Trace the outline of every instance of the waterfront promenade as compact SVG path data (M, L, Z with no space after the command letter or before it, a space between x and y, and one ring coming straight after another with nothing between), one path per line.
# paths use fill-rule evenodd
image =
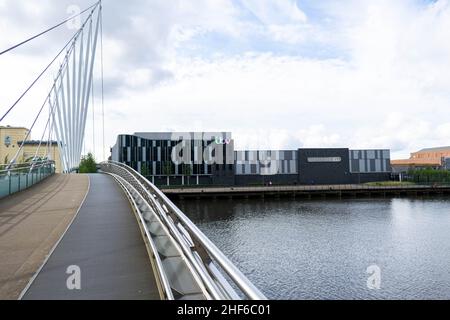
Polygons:
M181 199L188 198L246 198L253 197L257 198L270 197L296 197L303 198L322 197L338 197L397 196L416 196L439 195L450 195L450 186L413 185L376 186L360 184L343 184L341 185L300 185L278 186L261 186L229 187L184 187L162 188L162 190L168 197Z

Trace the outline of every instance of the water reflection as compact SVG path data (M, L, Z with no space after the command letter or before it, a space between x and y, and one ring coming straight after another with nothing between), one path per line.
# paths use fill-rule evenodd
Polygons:
M371 199L298 201L249 199L245 200L212 200L182 201L177 203L200 228L271 299L368 299L385 298L390 299L423 298L450 299L450 201L446 199ZM366 285L368 275L366 271L367 267L376 264L382 269L381 290L369 290Z

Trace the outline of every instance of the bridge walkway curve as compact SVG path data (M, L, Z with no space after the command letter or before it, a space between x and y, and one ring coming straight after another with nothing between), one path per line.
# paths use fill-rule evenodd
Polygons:
M127 198L113 178L105 174L89 174L90 186L87 196L76 217L49 258L35 277L24 293L22 299L156 299L160 298L149 257L135 217ZM73 288L77 283L78 266L80 273L79 283L81 288L69 289L67 283Z

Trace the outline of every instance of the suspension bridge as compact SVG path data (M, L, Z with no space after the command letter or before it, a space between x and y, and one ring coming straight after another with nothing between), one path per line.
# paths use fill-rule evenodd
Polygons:
M153 299L180 300L265 299L264 295L252 283L197 227L163 192L136 171L122 163L107 161L98 164L99 173L86 175L76 173L83 151L88 113L93 107L95 58L100 55L103 147L104 151L103 38L102 3L99 1L83 11L1 52L0 56L13 53L33 40L56 30L73 19L85 17L80 26L51 61L14 102L1 111L0 125L4 124L8 116L21 108L21 101L41 78L58 62L59 66L50 89L24 137L10 160L0 166L0 269L0 299ZM19 160L37 122L42 124L43 130L34 155L26 161ZM55 174L55 160L60 161L62 174ZM56 142L59 160L49 151Z

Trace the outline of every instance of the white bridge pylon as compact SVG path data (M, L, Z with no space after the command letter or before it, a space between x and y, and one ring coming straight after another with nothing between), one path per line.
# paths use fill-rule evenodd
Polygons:
M70 172L78 167L81 156L85 133L86 123L90 99L92 92L94 62L95 58L99 28L101 21L101 4L93 9L89 16L75 35L71 44L68 48L63 62L60 67L51 90L48 101L51 118L51 129L55 134L61 158L62 168L64 172ZM93 12L97 10L96 18Z

